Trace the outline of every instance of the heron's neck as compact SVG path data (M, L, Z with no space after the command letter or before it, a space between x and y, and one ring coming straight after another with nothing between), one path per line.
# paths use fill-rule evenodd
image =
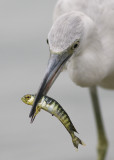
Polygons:
M69 74L72 80L79 85L88 87L90 86L97 85L106 77L107 73L107 69L106 58L104 52L104 51L100 37L96 27L92 20L91 20L84 22L85 24L84 37L83 35L82 42L80 48L80 52L78 56L77 55L76 57L74 52L74 56L68 64L67 67Z

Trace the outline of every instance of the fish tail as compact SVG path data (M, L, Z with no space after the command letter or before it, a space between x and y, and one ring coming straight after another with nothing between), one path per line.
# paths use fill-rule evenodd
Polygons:
M72 140L73 144L76 148L77 150L78 148L79 143L80 144L85 146L85 145L82 140L81 140L76 136L75 135L73 132L72 136Z

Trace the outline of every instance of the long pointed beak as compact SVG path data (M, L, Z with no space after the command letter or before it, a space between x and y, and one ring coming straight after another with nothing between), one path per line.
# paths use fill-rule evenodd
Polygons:
M70 58L71 54L69 54L66 52L62 54L51 54L48 64L47 70L43 80L39 89L36 96L33 106L30 113L29 117L31 117L31 121L33 122L34 118L33 120L34 113L36 109L36 107L39 101L43 95L46 95L52 85L56 79L58 75L59 75L61 71L64 66L64 65L69 58Z

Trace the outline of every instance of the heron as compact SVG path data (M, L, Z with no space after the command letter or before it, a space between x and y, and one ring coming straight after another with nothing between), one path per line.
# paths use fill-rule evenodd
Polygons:
M114 1L112 0L58 0L55 7L53 17L53 23L51 28L48 34L47 42L49 46L50 55L44 78L39 89L34 103L29 116L30 116L32 120L35 110L36 106L42 96L47 94L52 85L56 79L63 69L67 71L71 79L75 84L80 86L89 88L89 91L91 98L96 121L98 140L98 145L97 149L98 155L97 160L103 160L105 159L108 147L108 141L106 135L102 118L97 90L98 86L108 89L114 89L114 47L113 43L114 31L114 23L113 19L114 15Z

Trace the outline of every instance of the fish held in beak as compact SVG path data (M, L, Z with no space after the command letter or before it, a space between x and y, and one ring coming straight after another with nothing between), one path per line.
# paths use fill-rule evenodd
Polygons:
M65 52L61 54L51 54L48 64L47 68L46 73L39 89L36 96L34 103L29 116L32 119L37 105L42 96L47 94L47 93L58 76L63 68L65 63L66 63L69 58L70 58L71 54L68 54L68 52Z

